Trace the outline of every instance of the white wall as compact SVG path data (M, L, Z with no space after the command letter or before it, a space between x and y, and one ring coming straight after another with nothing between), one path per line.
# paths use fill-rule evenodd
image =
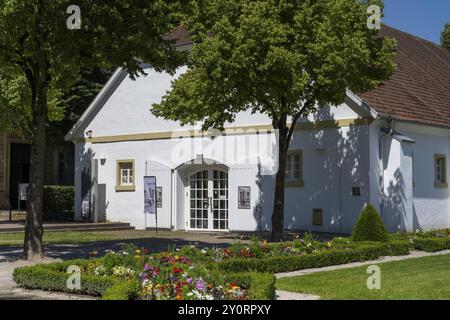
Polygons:
M416 143L400 142L390 137L384 138L384 185L382 197L381 216L391 232L404 231L413 231L419 229L427 230L441 228L450 226L450 192L448 188L443 189L435 188L434 154L447 154L447 168L449 164L450 150L450 131L426 126L403 123L396 123L395 129L415 141Z
M99 183L106 183L107 201L107 218L112 221L124 221L140 228L144 228L142 178L145 173L145 162L156 161L172 169L200 154L207 158L214 159L229 166L230 188L230 230L245 230L270 229L273 202L274 176L261 174L267 167L275 173L274 161L277 157L275 145L266 156L255 148L254 135L220 137L212 141L207 138L184 139L185 144L193 142L192 152L180 152L180 140L167 140L97 143L91 145L95 158L104 153L107 159L105 163L99 165ZM287 188L286 193L286 209L285 226L289 228L336 232L350 232L356 218L365 202L369 201L370 192L369 175L369 133L367 125L336 129L297 131L294 136L291 149L304 149L304 188ZM147 69L148 76L133 80L126 78L91 122L82 131L92 130L93 137L191 129L190 125L182 128L175 122L155 118L150 111L151 104L159 101L169 88L174 77ZM115 160L136 159L136 190L132 192L115 192ZM300 122L358 118L357 114L345 104L337 107L324 107L316 114L300 120ZM169 213L160 220L170 227L184 228L184 199L180 195L183 189L182 177L177 174L173 179L177 199L171 204L178 220L170 222ZM266 124L272 123L265 115L242 112L236 116L236 122L225 127ZM239 185L252 187L252 203L256 206L250 210L237 210L237 189ZM313 208L322 208L324 212L324 226L312 227L312 212ZM254 159L259 157L263 167L258 169L257 161L242 163L241 159ZM361 196L352 196L352 187L361 187ZM217 152L216 145L227 145L226 152ZM82 144L77 144L77 150L83 150ZM184 72L186 68L181 68L176 76ZM79 167L76 171L77 180L80 171ZM80 202L79 191L76 202ZM77 213L81 209L76 203ZM231 147L236 152L229 152ZM79 151L78 157L83 158Z

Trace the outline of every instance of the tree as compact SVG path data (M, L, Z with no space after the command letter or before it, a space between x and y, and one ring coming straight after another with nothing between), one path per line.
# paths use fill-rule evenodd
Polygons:
M49 117L51 95L61 96L74 83L79 80L80 70L94 66L101 68L125 67L133 78L143 73L141 60L149 63L159 70L167 69L171 73L182 60L182 55L177 53L172 43L162 37L176 25L177 16L171 13L176 11L177 2L162 0L139 0L131 2L118 0L77 0L78 7L74 6L68 7L67 1L59 0L46 1L42 0L0 0L0 65L26 80L23 96L27 96L30 125L29 129L32 141L31 151L30 180L24 243L24 258L29 259L41 258L44 254L42 244L42 207L44 172L44 162L46 143L46 128ZM5 86L11 88L13 81L6 80Z
M278 132L279 154L272 220L272 239L282 239L284 219L285 176L287 152L298 119L318 110L319 106L331 104L337 105L345 101L347 87L356 92L362 92L373 88L393 73L395 40L377 37L377 30L370 30L367 26L369 4L383 5L381 1L339 0L207 0L192 0L183 24L189 29L195 45L189 55L188 71L173 82L171 91L163 97L161 103L152 106L154 115L188 124L202 121L204 130L211 127L222 129L225 122L232 122L236 114L245 110L267 114L272 120L272 125Z
M443 47L450 51L450 23L447 23L445 26L443 31L441 35L441 43Z
M94 67L92 70L82 70L80 73L80 80L73 84L65 94L58 100L64 107L62 114L57 117L50 119L47 129L47 147L54 147L63 145L67 143L64 139L64 137L74 124L84 112L98 93L99 93L112 74L113 69L107 70Z

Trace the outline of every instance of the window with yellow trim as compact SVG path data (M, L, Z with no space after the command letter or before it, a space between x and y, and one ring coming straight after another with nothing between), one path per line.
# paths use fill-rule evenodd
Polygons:
M438 188L447 188L448 186L447 179L446 160L446 156L444 155L436 154L435 157L435 187Z
M292 150L288 151L286 164L286 186L291 187L303 187L304 184L303 179L303 150Z
M117 160L116 185L116 191L135 191L135 160Z

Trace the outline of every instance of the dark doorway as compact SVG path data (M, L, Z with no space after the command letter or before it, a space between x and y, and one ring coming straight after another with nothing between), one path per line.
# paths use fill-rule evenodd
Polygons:
M10 193L10 204L12 207L12 209L18 209L18 189L19 183L29 183L30 156L30 152L31 146L28 144L11 144L10 149L10 184L9 189ZM21 209L26 207L24 206L26 205L23 201L21 204Z

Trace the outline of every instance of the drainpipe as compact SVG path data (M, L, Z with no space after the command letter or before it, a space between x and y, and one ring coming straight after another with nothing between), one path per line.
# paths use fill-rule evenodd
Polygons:
M388 126L386 127L382 127L381 130L384 134L380 136L379 141L379 148L381 163L381 194L382 198L380 202L380 214L381 218L383 218L384 204L383 200L384 194L385 179L384 178L384 142L387 137L392 137L392 136L394 132L395 120L391 117L387 117L389 118L385 118L382 120L386 120Z

